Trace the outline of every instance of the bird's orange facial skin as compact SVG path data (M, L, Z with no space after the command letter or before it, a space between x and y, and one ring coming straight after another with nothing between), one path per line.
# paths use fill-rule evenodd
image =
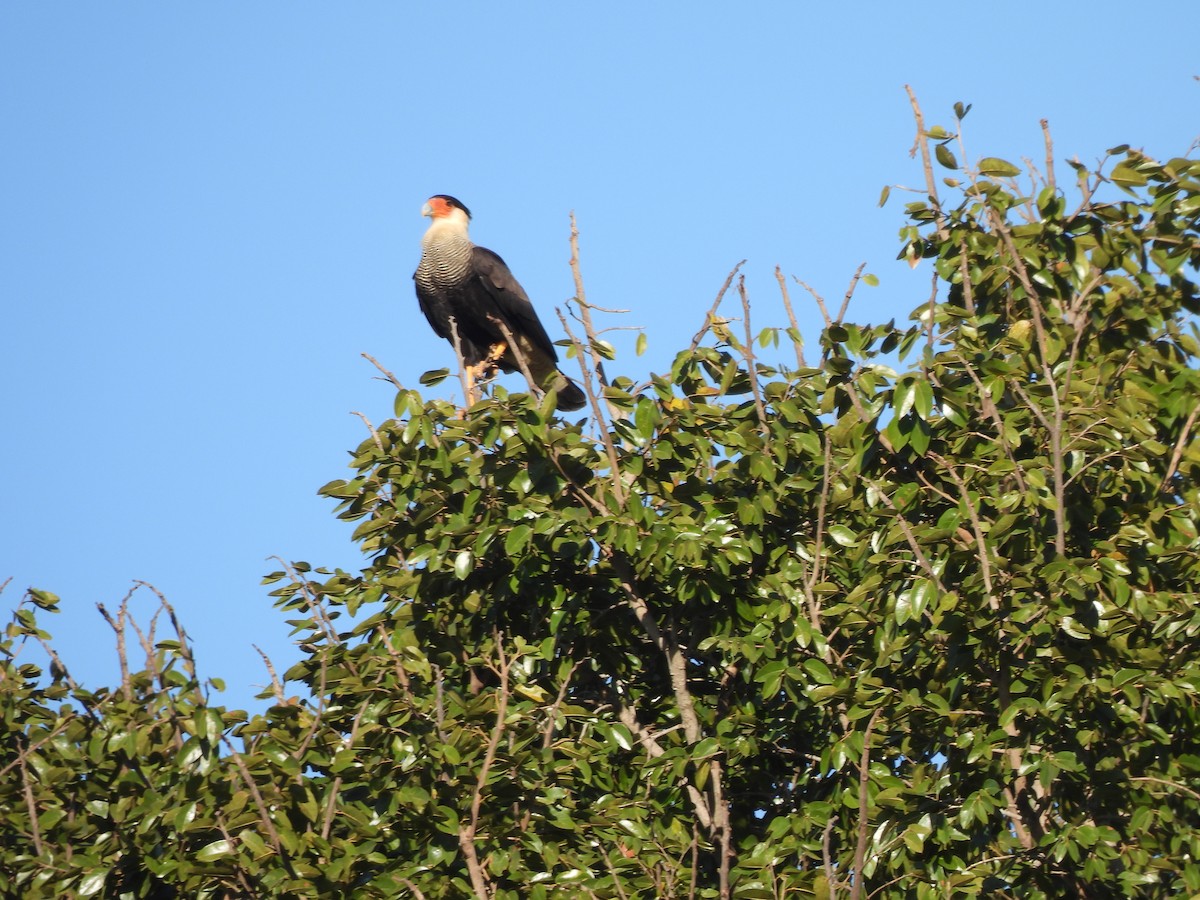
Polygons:
M430 211L428 214L433 218L448 217L452 211L452 207L443 199L435 197L428 200L427 205Z

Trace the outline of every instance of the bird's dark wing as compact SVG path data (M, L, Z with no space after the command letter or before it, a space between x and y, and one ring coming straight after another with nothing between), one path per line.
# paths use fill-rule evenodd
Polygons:
M553 361L557 360L555 349L530 300L501 257L489 249L476 246L472 250L471 270L479 285L483 287L515 336L523 335L528 342L542 352Z

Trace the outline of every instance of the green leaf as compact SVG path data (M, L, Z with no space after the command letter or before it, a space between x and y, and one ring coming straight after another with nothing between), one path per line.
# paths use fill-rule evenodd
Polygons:
M196 852L195 857L199 862L211 862L234 854L235 850L231 841L226 839L220 839L211 842L202 847Z
M30 598L37 607L48 611L55 612L60 601L59 597L53 593L32 588L27 592Z
M614 740L622 749L627 751L632 749L633 745L632 733L623 725L614 723L611 727L611 733Z
M810 657L803 662L804 668L815 681L820 684L831 684L834 680L832 673L827 665L821 659L814 657Z
M1120 185L1128 187L1144 186L1148 183L1148 179L1146 175L1138 171L1126 164L1122 163L1115 167L1109 176L1112 181Z
M106 884L111 868L106 867L86 873L81 879L75 893L80 897L88 897L93 896L101 892Z
M454 559L453 568L455 576L458 580L466 580L472 572L474 567L474 554L469 550L462 550L457 553Z
M423 373L419 378L420 383L425 386L432 386L436 385L442 381L449 375L450 371L447 367L442 369L430 370Z
M844 525L832 525L828 531L829 535L835 542L844 547L856 547L859 543L857 536L850 528Z
M993 157L988 157L981 160L978 165L979 174L986 177L1014 177L1020 174L1020 169L1008 161Z
M946 143L939 143L935 145L935 156L939 163L945 167L952 170L958 170L958 165L957 160L953 153L948 147Z
M605 360L615 360L616 356L615 349L611 343L600 339L593 339L590 344L593 351Z

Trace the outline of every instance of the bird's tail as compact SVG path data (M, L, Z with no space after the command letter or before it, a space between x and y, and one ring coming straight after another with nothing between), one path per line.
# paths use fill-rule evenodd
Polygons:
M556 406L559 411L569 412L581 409L586 405L587 399L582 389L573 381L559 370L552 385L557 395Z

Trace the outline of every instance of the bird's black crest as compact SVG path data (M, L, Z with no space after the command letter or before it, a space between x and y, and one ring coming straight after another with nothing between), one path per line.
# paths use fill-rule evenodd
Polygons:
M457 207L465 212L469 219L472 217L470 211L463 203L453 196L444 194L433 195L431 199L435 198L443 200L453 207Z

